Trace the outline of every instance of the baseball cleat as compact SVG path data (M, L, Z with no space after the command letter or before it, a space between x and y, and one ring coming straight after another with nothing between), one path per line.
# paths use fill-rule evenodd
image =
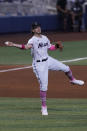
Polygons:
M47 109L47 105L46 107L42 106L41 111L42 115L48 115Z
M69 81L73 84L76 84L81 86L84 85L84 81L80 80L72 79L74 80Z

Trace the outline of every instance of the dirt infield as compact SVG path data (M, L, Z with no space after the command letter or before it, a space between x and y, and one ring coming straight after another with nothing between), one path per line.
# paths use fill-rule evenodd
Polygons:
M39 85L35 76L33 72L32 68L28 69L25 69L16 71L8 72L0 72L0 97L39 97ZM86 82L87 76L87 66L70 66L70 67L72 70L74 75L77 79L81 79L85 81L85 85L81 87L82 86L72 85L71 85L68 79L63 72L55 71L49 71L49 78L48 93L48 97L53 98L87 98L87 80ZM48 36L51 40L52 41L60 40L64 41L68 41L73 40L73 41L80 40L87 40L87 33L65 33L67 34L61 33L59 34L55 32L56 33L51 33L47 34ZM12 34L6 35L1 35L0 34L1 38L0 42L3 43L4 41L8 40L13 41L19 43L26 43L28 39L30 36L28 38L28 34L24 34L26 33L22 34L17 34L17 35ZM1 65L0 68L0 70L9 69L17 67L20 67L18 66L11 66ZM0 44L2 45L4 44Z
M32 68L30 69L25 69L17 71L8 72L0 73L0 96L3 97L39 97L39 85L35 76L33 72ZM49 87L48 93L48 97L63 98L87 98L87 85L86 81L87 77L87 66L71 66L73 73L76 77L76 78L85 80L85 85L81 87L80 86L72 85L70 83L68 79L63 72L55 71L49 71L49 84L48 89ZM14 66L8 66L10 67L4 66L4 70L5 69L14 68ZM1 65L0 70L2 70L3 68Z

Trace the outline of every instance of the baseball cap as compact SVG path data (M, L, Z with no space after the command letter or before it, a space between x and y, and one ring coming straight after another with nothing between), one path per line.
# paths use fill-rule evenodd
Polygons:
M32 22L32 29L34 29L41 26L40 25L38 22L34 22L33 24Z

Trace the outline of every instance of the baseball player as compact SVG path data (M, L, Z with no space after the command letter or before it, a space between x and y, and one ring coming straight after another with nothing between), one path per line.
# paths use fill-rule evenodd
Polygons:
M63 45L62 45L61 41L59 41L54 45L50 43L49 39L45 36L41 34L41 26L36 22L35 21L32 25L32 32L33 34L32 39L31 37L26 45L22 44L23 45L12 43L14 42L10 42L8 41L4 43L8 46L10 46L17 47L21 49L31 49L31 53L33 61L32 64L33 69L34 73L35 73L40 85L40 96L42 104L41 109L42 116L43 115L48 115L47 107L46 102L46 95L48 88L48 70L50 70L63 71L69 79L72 84L83 85L84 85L84 81L75 79L69 67L70 66L68 66L53 58L48 55L47 51L49 50L53 51L58 49L61 50L63 49Z

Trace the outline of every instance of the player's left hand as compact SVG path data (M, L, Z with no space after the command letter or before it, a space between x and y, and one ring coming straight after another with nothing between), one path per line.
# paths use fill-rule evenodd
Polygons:
M63 49L63 45L61 41L57 41L56 45L55 45L57 49L58 47L61 52Z

